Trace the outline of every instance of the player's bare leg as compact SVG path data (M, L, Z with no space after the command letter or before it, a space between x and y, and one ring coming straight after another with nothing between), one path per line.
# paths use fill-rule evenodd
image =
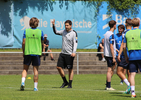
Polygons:
M22 80L20 90L24 90L25 82L25 78L26 80L27 73L29 66L27 65L23 65Z
M68 88L72 88L72 83L74 72L73 74L73 69L68 69L69 73L69 81Z
M39 66L33 66L34 76L34 91L38 91L37 87L38 85L38 70Z
M63 88L68 85L68 81L66 79L65 74L62 68L57 66L57 69L59 73L63 80L63 83L61 87L59 88Z

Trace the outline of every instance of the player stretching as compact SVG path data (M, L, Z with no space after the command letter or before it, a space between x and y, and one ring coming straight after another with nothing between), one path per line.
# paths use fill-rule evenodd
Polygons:
M140 23L140 19L138 18L134 18L130 21L132 22L133 29L127 32L124 39L124 51L127 63L129 60L129 70L131 75L130 77L131 89L131 93L132 93L131 97L134 98L136 97L135 90L135 76L138 71L138 68L141 72L141 55L140 57L141 53L141 30L139 28ZM129 57L127 56L126 47L126 45L129 52Z
M22 46L23 51L24 63L22 75L22 81L20 90L24 90L25 83L25 79L27 75L27 72L29 68L31 62L32 62L34 74L34 91L38 91L37 87L38 83L38 70L40 63L40 57L42 53L43 39L43 32L41 30L37 29L37 28L39 21L37 18L34 17L30 19L29 23L31 28L25 30L24 32Z
M116 49L114 35L113 33L116 28L116 21L112 20L109 22L109 24L110 30L105 33L104 36L104 55L107 62L108 69L107 72L106 87L105 89L108 90L116 90L112 88L111 85L111 78L114 72L114 71L116 64L116 59L115 61L116 55Z
M55 20L52 21L53 26L53 30L56 35L61 35L62 37L62 50L59 56L57 64L57 68L63 80L63 83L61 87L59 88L63 88L68 85L68 88L72 88L73 72L73 61L76 54L77 44L77 34L72 28L72 22L69 20L68 19L65 23L65 30L57 31L55 27ZM67 68L69 73L69 83L67 80L65 76L65 72L64 74L63 68Z

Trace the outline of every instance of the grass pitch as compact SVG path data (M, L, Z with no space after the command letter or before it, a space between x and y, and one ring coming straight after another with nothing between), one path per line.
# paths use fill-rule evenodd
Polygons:
M112 87L116 89L115 91L108 91L104 90L105 88L105 83L106 75L104 74L85 74L83 75L74 75L73 85L72 83L73 88L71 89L66 88L68 87L63 88L59 88L62 84L62 80L60 76L58 75L39 75L38 89L39 91L34 92L33 90L34 86L33 79L33 75L27 75L27 77L31 77L31 79L26 79L25 86L25 91L20 91L21 77L21 75L0 75L0 100L128 100L132 99L131 96L131 94L122 94L126 89L127 87L125 83L122 85L120 85L120 81L119 77L115 74L114 75L112 78ZM136 77L136 92L137 98L135 98L133 99L140 100L141 100L141 77L140 79L141 74L137 74ZM67 78L69 77L67 76L66 76Z

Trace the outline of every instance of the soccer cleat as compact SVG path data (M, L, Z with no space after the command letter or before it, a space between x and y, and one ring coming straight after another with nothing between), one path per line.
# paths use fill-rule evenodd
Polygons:
M67 89L68 88L72 88L72 86L68 85Z
M21 91L24 91L24 88L25 86L23 81L20 88Z
M130 85L129 85L124 93L125 94L130 94L131 89Z
M106 87L105 90L116 90L111 87L110 88Z
M123 82L120 82L120 85L123 85Z
M38 89L36 88L34 88L34 91L38 91Z
M135 95L131 95L131 98L136 98L136 93Z
M59 88L63 88L69 84L67 83L63 83L61 87Z

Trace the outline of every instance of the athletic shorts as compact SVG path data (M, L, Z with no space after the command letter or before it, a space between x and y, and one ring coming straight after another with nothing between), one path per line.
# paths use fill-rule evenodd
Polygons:
M61 53L60 53L57 64L57 66L65 69L65 68L69 69L73 69L73 63L74 57L73 57L70 55L65 54Z
M122 57L120 60L122 61L120 62L119 63L116 57L117 65L124 68L125 69L129 69L129 63L127 63L125 57Z
M129 61L129 71L132 72L138 72L138 68L139 69L141 73L141 60L131 60L133 61Z
M111 67L116 64L114 63L113 62L113 57L110 57L104 56L107 62L107 66L110 67Z
M40 66L40 56L36 55L38 56L25 55L24 56L24 62L22 62L26 65L30 65L32 61L32 65L35 66Z

